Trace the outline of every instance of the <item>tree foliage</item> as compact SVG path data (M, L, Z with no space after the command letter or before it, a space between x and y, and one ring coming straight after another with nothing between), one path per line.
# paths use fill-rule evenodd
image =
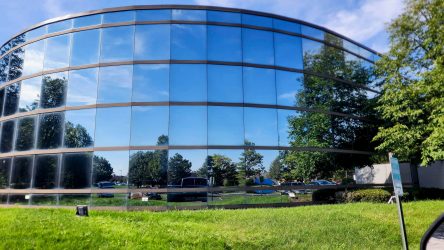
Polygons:
M112 179L114 170L113 169L110 163L106 158L99 156L94 155L93 160L93 170L94 182L96 183L104 181L108 181Z
M207 178L214 178L214 186L233 186L238 185L239 181L237 180L238 176L236 163L235 163L228 157L223 155L217 154L213 154L215 155L208 156L204 164L197 172L197 176Z
M387 123L382 126L374 139L381 144L376 148L383 152L392 151L402 160L409 160L414 163L429 164L434 161L444 159L444 35L444 0L409 0L403 14L391 22L388 28L390 36L390 50L377 64L377 72L383 86L383 93L378 102L378 110Z
M190 177L192 173L191 169L192 165L192 163L181 155L177 153L172 157L170 157L168 164L168 180L169 184L175 185L179 185L181 182L182 178Z
M239 178L240 180L258 176L264 173L265 169L263 165L263 157L264 156L259 153L258 154L254 148L251 148L247 146L254 146L255 144L251 142L247 141L245 141L245 145L247 148L243 151L238 164L238 170Z

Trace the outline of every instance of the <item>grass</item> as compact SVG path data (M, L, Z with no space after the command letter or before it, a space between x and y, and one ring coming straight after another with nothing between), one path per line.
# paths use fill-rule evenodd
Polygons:
M401 245L400 239L396 206L387 204L356 203L348 204L266 209L182 211L154 212L90 211L90 217L76 217L73 210L59 209L40 209L0 208L0 249L159 249L313 249L400 249ZM444 209L444 201L418 201L404 204L406 225L411 249L418 249L421 236L432 222Z

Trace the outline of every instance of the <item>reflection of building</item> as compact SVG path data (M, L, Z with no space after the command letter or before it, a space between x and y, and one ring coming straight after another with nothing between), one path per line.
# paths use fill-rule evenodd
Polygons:
M270 165L277 166L272 173L282 179L287 168L280 168L279 155L295 146L301 153L312 149L331 163L358 166L369 153L372 126L368 125L369 102L377 94L371 72L372 64L378 57L374 52L334 32L300 21L274 15L243 10L196 6L136 6L94 11L46 21L16 36L1 47L0 70L1 137L0 142L0 188L22 189L91 188L99 181L113 181L113 176L128 175L129 185L136 188L160 188L176 184L184 177L197 175L212 179L212 184L228 186L245 184L246 177L271 173ZM67 205L89 202L93 205L110 205L89 196L42 194L26 199L24 194L9 194L4 191L0 203ZM115 206L132 205L125 194L112 199L122 199ZM247 196L234 202L249 202Z

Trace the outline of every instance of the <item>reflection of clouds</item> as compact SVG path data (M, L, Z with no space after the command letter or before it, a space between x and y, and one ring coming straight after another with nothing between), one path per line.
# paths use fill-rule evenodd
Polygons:
M20 102L19 106L21 107L19 108L24 108L27 106L39 101L40 97L41 83L41 77L37 77L27 80L23 81L21 85Z
M206 38L206 32L205 34L206 27L203 25L191 25L179 24L176 24L172 25L172 31L173 39L171 39L171 43L176 46L180 48L187 48L189 44L195 42L195 41L204 42Z
M292 92L287 92L279 95L278 98L278 99L282 99L289 100L289 101L294 100L296 95L299 92L295 91L290 91Z
M46 50L44 64L44 69L49 69L62 68L68 66L69 52L69 43L70 39L69 35L62 35L64 36L59 36L47 39L46 42Z
M38 42L26 47L25 52L24 68L23 73L24 75L28 75L42 71L43 65L44 54L43 50L44 46L43 40L42 42Z
M126 89L131 89L132 85L132 66L116 66L100 68L100 90L109 89L121 88Z
M73 103L78 104L93 104L96 102L97 88L97 74L94 68L93 71L89 70L83 71L84 70L74 71L70 71L69 80L68 93L67 97L68 101L68 105L73 105ZM93 72L93 73L88 75L87 74Z

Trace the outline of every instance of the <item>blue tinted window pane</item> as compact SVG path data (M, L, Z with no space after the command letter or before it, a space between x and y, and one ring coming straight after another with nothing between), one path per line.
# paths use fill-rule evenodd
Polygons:
M106 62L119 61L132 60L133 58L134 31L134 26L124 26L120 27L117 27L102 29L101 54L100 62Z
M4 102L4 106L3 115L5 116L13 114L17 112L19 102L20 92L20 82L16 82L6 87L6 97Z
M172 59L185 60L205 60L207 55L206 48L206 26L204 25L173 24L171 32L172 32L171 57Z
M135 43L134 56L135 60L166 60L170 59L170 25L166 24L162 24L158 25L137 25L135 32Z
M8 120L10 121L3 122L2 126L0 146L0 152L3 153L9 152L12 150L13 146L13 138L15 126L15 120Z
M169 139L170 145L207 145L207 108L200 106L170 106L170 116Z
M89 68L91 69L86 69L71 71L69 73L68 91L67 98L67 106L71 106L90 105L96 103L97 91L98 68Z
M278 146L277 125L277 113L276 109L260 108L244 108L245 141L253 143L257 146Z
M53 108L62 106L65 104L66 96L66 89L68 78L67 72L59 72L61 73L56 73L49 75L43 76L42 81L42 85L40 103L40 108Z
M305 69L309 68L308 69L312 68L313 64L315 61L315 56L321 53L324 47L323 43L318 42L308 39L302 39L303 57L303 61L304 67ZM318 70L315 67L314 71Z
M115 107L113 108L101 108L97 109L96 114L95 147L114 146L128 146L130 138L130 129L131 109L130 107Z
M97 30L92 30L84 31L73 33L72 42L72 49L70 61L71 66L83 65L92 64L98 63L99 55L100 30L96 29Z
M359 46L349 41L344 39L343 42L343 48L348 50L348 51L352 52L356 54L359 54Z
M73 22L73 26L74 28L78 28L88 26L97 25L101 24L102 15L98 14L97 15L93 15L80 17L74 19Z
M26 37L26 41L29 41L33 39L44 35L47 34L46 26L43 26L29 31L25 34Z
M273 33L271 32L258 30L248 29L243 29L243 58L244 62L260 64L264 64L273 65L274 63Z
M238 66L211 65L210 65L208 65L208 102L227 102L242 103L243 101L242 71L242 67Z
M242 14L242 23L247 25L251 25L265 27L272 28L272 19L267 17L252 15L246 14Z
M72 19L67 20L53 23L47 25L47 29L48 33L52 33L62 31L67 30L72 28Z
M243 145L244 141L243 114L243 107L224 107L208 106L208 145Z
M211 25L207 27L208 31L208 60L221 61L227 61L238 62L242 61L242 47L241 28L235 27L213 26Z
M136 20L139 21L158 21L171 20L171 10L139 10L137 11L136 12Z
M289 137L291 129L290 122L292 118L297 117L301 114L297 111L291 110L283 110L279 109L278 112L278 120L279 140L279 146L291 146L290 143L290 139Z
M373 62L373 53L363 48L359 48L359 52L360 52L359 54L363 57L369 60L372 60Z
M44 63L44 69L47 70L55 69L59 68L68 67L69 63L68 58L69 60L70 48L70 34L67 34L46 39L46 45Z
M241 23L241 14L239 13L230 12L214 11L207 11L207 21L212 22L234 23Z
M150 102L169 101L169 64L150 65L144 64L146 65L134 65L133 87L132 100L134 102Z
M132 65L125 65L121 66L117 66L105 67L100 68L99 83L98 92L97 103L108 103L129 102L131 101L132 85Z
M303 74L299 73L276 70L276 78L277 100L277 104L287 106L294 106L296 103L296 95L303 90Z
M172 18L173 20L192 21L206 21L206 11L204 10L189 10L173 9L172 12Z
M185 64L172 64L171 67L170 94L170 101L207 101L207 93L206 82L207 78L206 69L206 65L196 64L189 65Z
M272 69L254 68L248 67L244 67L243 73L244 95L244 102L247 103L273 104L276 104L276 96L275 75L275 71Z
M149 107L147 106L142 107L132 106L131 129L131 146L156 145L164 145L168 143L163 138L168 138L168 123L169 111L168 106Z
M22 81L21 86L21 90L19 106L19 112L26 112L31 111L37 109L40 101L40 95L42 79L41 77L34 77L36 78L32 78Z
M275 65L280 66L293 68L302 69L302 51L301 38L283 34L275 33L274 40L275 38Z
M9 55L9 73L8 77L9 81L14 80L22 76L24 63L25 49L26 48L22 47L15 50L11 53Z
M35 116L30 116L32 117L25 117L18 120L17 125L17 133L15 143L15 149L18 151L23 151L32 149L34 147L36 122Z
M107 13L103 14L103 24L111 23L122 22L134 21L135 19L135 12L133 11L121 11L119 12L115 12Z
M303 25L301 25L301 33L304 35L321 40L325 39L324 38L324 32L320 30L309 26Z
M301 25L297 23L293 22L276 19L273 20L273 25L275 29L292 32L295 33L301 33Z
M68 148L82 148L89 147L93 146L94 139L95 119L95 109L84 109L86 110L65 111L65 117L64 146Z
M44 52L44 40L40 40L40 41L29 44L25 46L25 57L23 69L23 75L28 75L41 72L43 68Z

